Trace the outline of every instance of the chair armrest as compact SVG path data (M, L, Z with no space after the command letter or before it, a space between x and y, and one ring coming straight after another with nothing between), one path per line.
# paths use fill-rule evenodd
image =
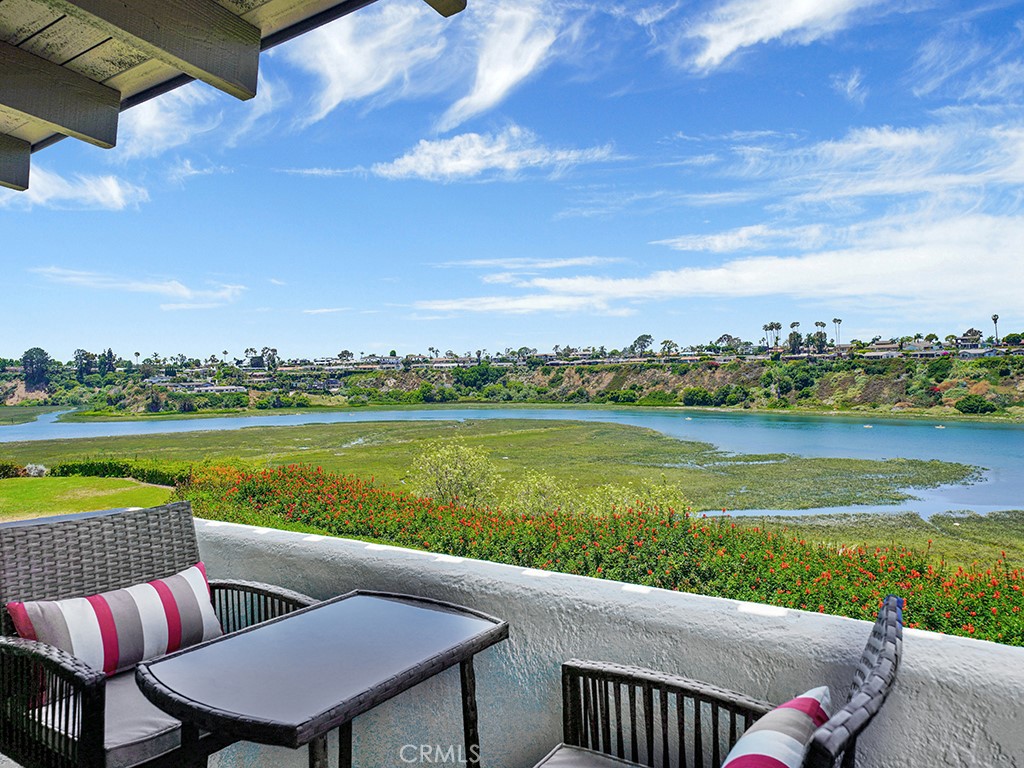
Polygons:
M0 742L3 752L19 763L52 765L56 768L67 766L101 766L104 760L103 747L106 675L66 652L44 643L16 637L0 636Z
M229 633L294 611L320 602L306 595L281 587L262 583L238 580L210 580L211 600L224 632Z
M774 704L722 688L686 678L639 667L574 659L563 664L563 736L565 743L590 749L649 766L670 764L717 767L739 737L754 721L774 708Z

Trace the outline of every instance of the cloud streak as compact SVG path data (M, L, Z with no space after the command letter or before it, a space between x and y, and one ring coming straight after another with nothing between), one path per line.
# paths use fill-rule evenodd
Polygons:
M113 155L119 160L124 161L157 156L169 149L191 142L195 136L212 131L220 125L222 117L219 111L211 112L207 108L214 99L214 95L203 83L192 83L145 102L124 112L119 121L118 136L118 147Z
M881 0L793 0L783 3L772 0L730 0L690 28L687 35L700 41L700 49L691 60L692 66L699 71L708 72L722 65L737 52L756 45L775 41L805 45L829 36L859 20L859 13L879 4Z
M483 4L479 14L482 30L480 35L475 77L469 92L454 103L438 121L438 131L449 131L472 117L490 109L500 102L518 85L544 65L557 38L558 20L550 17L557 7L537 2L524 2L517 4Z
M446 47L440 18L423 3L394 3L352 14L299 38L285 46L283 53L285 61L315 77L319 84L319 90L301 124L307 125L320 121L341 105L381 94L388 100L413 90L412 72L439 58Z
M517 296L484 296L422 301L416 304L418 309L463 313L493 312L527 314L549 311L584 313L633 313L639 305L655 302L713 298L738 300L774 296L813 301L855 300L864 307L895 308L932 315L955 308L975 308L980 305L1006 307L1020 313L1024 308L1015 280L1008 280L1007 275L1019 275L1019 243L1024 241L1024 217L975 215L921 221L919 216L882 218L847 234L848 246L786 256L774 255L732 258L718 265L659 270L640 276L618 277L591 275L534 278L522 284L527 293ZM971 290L951 290L951 286L968 286Z
M118 211L136 207L149 200L149 194L146 188L134 184L114 175L76 175L70 179L38 166L32 168L30 189L24 192L15 192L8 190L0 190L0 208L15 208L30 209L34 207L61 209L76 209Z
M131 293L151 294L177 300L159 305L162 310L206 309L223 306L239 299L246 289L244 285L230 284L221 284L205 289L192 288L175 279L143 279L53 266L30 270L52 282L95 290Z
M543 146L534 134L526 129L514 125L497 134L466 133L451 138L431 141L422 140L407 154L389 163L380 163L371 167L373 175L389 179L421 179L435 181L451 181L474 178L490 173L512 176L527 170L548 170L556 174L577 165L611 160L615 158L611 146L582 149L557 149Z

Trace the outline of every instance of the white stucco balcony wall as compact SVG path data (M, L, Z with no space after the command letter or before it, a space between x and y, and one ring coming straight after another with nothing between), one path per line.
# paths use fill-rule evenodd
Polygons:
M196 520L200 548L211 578L243 578L275 583L322 598L357 589L405 592L460 603L508 620L511 639L478 655L476 663L483 765L492 768L529 768L560 738L560 663L572 657L636 664L701 679L775 702L826 682L841 701L871 626L867 622L681 593L339 539ZM868 768L939 766L966 768L1024 766L1024 730L1020 726L1020 708L1024 698L1024 649L907 629L899 680L883 711L861 738L858 765ZM458 670L451 670L354 721L355 762L363 768L434 764L460 765L461 723ZM305 765L305 755L241 745L217 755L211 766ZM433 747L429 752L409 751L408 745Z

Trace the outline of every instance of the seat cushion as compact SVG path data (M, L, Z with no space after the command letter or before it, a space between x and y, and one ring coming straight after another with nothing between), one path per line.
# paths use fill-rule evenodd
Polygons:
M830 703L829 689L823 686L809 691L779 706L759 719L741 736L727 756L722 768L797 768L802 765L810 741L815 731L828 720Z
M564 744L560 744L541 760L534 768L636 768L637 764L629 761L591 750Z
M204 567L201 562L177 574L146 583L95 595L52 601L9 602L6 606L20 637L40 641L69 652L95 669L114 674L133 667L141 662L223 634L213 609Z
M134 671L128 671L110 677L106 683L105 732L104 745L106 756L106 768L125 768L136 765L178 747L180 743L180 722L155 706L145 698L136 684Z

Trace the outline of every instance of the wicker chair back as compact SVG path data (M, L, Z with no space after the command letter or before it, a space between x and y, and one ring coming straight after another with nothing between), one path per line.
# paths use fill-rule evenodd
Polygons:
M808 768L830 768L840 761L843 768L852 768L855 764L857 736L864 730L881 708L895 682L902 651L903 598L891 595L884 600L861 658L855 670L853 684L847 703L822 726L814 734L805 763Z
M190 505L186 502L177 502L158 507L134 510L118 510L12 522L0 524L0 635L15 635L12 622L3 607L10 600L56 600L113 590L172 575L196 563L200 558Z

